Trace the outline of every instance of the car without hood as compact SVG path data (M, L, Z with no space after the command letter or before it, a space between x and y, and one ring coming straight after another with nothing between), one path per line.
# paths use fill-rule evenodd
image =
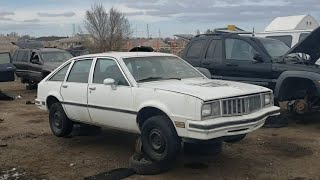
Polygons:
M151 52L114 52L110 53L95 54L74 58L64 63L39 83L36 104L39 108L49 111L49 119L51 130L55 135L60 137L69 135L75 122L107 127L141 134L144 152L154 161L169 161L175 158L181 146L181 141L192 141L197 142L210 141L240 141L247 134L259 129L264 123L267 117L279 114L279 108L273 105L273 95L271 90L264 87L236 82L209 79L183 60L176 56L168 54Z

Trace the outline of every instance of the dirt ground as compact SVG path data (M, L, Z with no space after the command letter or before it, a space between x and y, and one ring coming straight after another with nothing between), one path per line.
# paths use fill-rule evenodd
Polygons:
M128 166L128 160L132 154L136 136L132 134L106 129L97 135L87 135L79 133L67 138L56 138L49 129L47 113L40 110L34 105L27 105L26 101L35 99L36 91L26 90L24 85L18 82L10 83L0 83L0 89L5 92L9 92L16 96L20 95L22 97L13 101L0 101L0 180L5 179L80 179L114 169ZM134 175L127 179L219 179L227 180L240 179L250 180L255 179L263 179L316 180L320 180L320 122L320 118L315 118L302 123L290 122L288 127L276 129L261 129L248 135L242 142L235 144L225 144L222 153L214 157L189 156L181 154L177 161L173 170L156 176L144 176ZM185 166L190 163L197 163L202 166L194 167Z

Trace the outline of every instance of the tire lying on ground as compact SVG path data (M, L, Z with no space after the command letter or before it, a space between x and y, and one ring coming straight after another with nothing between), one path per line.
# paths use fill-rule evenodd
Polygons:
M144 122L141 129L141 133L142 147L143 151L147 157L151 159L152 161L161 162L173 161L176 157L181 148L181 138L178 136L174 126L171 121L167 116L161 115L151 117Z
M129 163L129 167L133 169L134 170L136 174L143 175L154 175L165 172L172 168L172 163L166 162L154 162L147 158L144 154L140 153L136 153L130 158Z
M212 141L214 142L207 141L203 142L193 143L188 142L184 142L184 152L185 154L196 155L209 156L213 156L217 155L221 153L223 148L223 142L221 141Z

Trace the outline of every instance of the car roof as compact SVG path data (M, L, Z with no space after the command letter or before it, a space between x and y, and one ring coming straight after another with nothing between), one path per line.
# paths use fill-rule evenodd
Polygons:
M80 56L73 58L74 59L84 58L101 57L113 57L117 59L124 58L140 57L144 57L161 56L168 56L177 57L174 55L166 53L150 52L105 52L107 53L92 54Z

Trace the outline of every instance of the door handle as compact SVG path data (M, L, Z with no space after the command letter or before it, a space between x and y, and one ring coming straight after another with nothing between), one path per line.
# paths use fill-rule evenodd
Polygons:
M89 87L90 90L96 90L96 87Z
M62 85L63 88L67 88L69 86L67 85Z
M8 71L10 69L14 69L11 67L7 67Z
M208 62L205 62L201 64L205 65L210 65L212 63Z
M237 64L227 63L226 66L234 67L239 66Z

